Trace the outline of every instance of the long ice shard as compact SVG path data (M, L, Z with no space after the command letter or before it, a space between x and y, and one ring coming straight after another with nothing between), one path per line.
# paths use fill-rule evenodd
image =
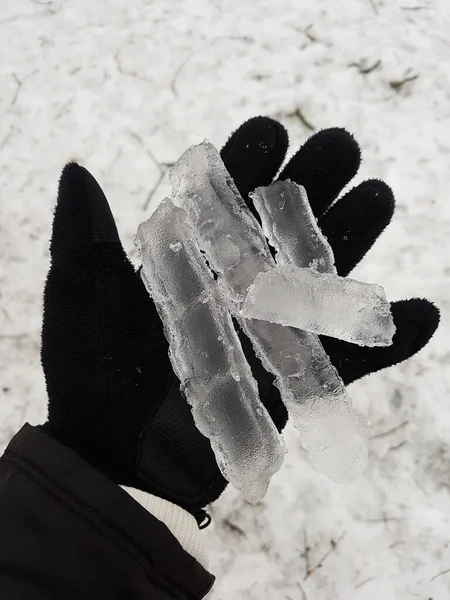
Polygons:
M395 328L389 305L382 287L331 274L318 273L315 269L301 268L292 264L275 268L259 274L250 288L242 309L242 314L248 318L261 319L306 330L321 335L326 335L364 346L386 346L391 344Z
M174 202L185 209L189 216L199 243L230 300L230 306L243 329L251 340L256 353L266 369L274 375L282 397L301 436L302 445L307 451L312 462L333 480L340 481L346 479L362 467L367 450L368 424L352 407L344 385L325 352L317 335L267 322L242 318L240 308L249 288L259 273L276 267L261 229L248 209L224 166L216 149L208 141L187 150L169 173L174 193Z
M261 218L263 230L269 242L277 251L276 259L278 266L293 263L300 267L311 267L322 273L335 273L334 258L331 247L319 228L309 203L305 189L297 184L288 180L286 181L278 181L268 186L258 188L250 195Z
M251 502L259 502L264 496L271 477L281 466L284 455L283 443L270 417L259 399L257 386L245 358L226 305L195 241L193 233L186 220L186 213L166 198L149 219L139 226L136 241L142 257L142 278L154 301L165 328L165 333L170 345L170 357L174 371L180 380L182 389L192 407L193 416L198 428L210 441L223 474Z

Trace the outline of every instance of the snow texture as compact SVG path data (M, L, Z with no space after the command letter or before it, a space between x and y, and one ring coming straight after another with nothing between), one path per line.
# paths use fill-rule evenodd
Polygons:
M172 183L174 203L185 209L194 230L197 240L218 280L231 311L250 340L256 354L267 371L273 374L282 399L296 428L299 432L302 445L311 461L325 474L336 482L348 481L358 475L366 465L367 443L370 433L367 420L353 408L350 398L342 381L324 349L317 335L302 330L285 327L272 322L243 318L241 311L242 302L256 277L275 265L261 227L246 205L224 165L216 148L207 140L185 151L169 172L169 178Z
M412 359L349 386L356 407L371 418L372 428L368 469L354 484L336 485L317 472L307 460L295 431L288 427L285 440L290 450L263 503L252 507L231 486L211 508L214 523L203 532L211 551L211 569L218 578L210 595L213 600L337 600L447 600L450 596L450 319L450 206L448 199L450 165L450 43L450 6L446 0L342 0L337 7L335 0L238 0L136 0L132 2L88 0L2 0L0 7L0 253L1 257L0 342L0 440L3 448L23 422L40 423L46 418L46 395L39 354L43 286L49 263L48 243L58 180L64 162L75 158L95 174L108 196L125 246L135 258L133 239L137 226L170 189L164 177L167 167L190 145L207 136L218 148L242 121L258 113L278 118L289 128L292 153L315 129L340 125L352 131L363 148L363 165L352 186L368 177L382 178L394 189L398 205L393 221L351 277L382 283L390 300L419 296L433 300L442 310L442 325L429 345ZM314 568L325 554L322 568Z
M223 475L252 503L260 502L266 493L271 477L281 467L285 452L281 437L259 398L258 387L243 352L227 306L197 245L194 233L188 223L186 212L167 198L157 208L148 220L139 225L136 240L143 266L141 275L147 289L154 301L165 328L165 333L170 345L169 356L174 370L181 383L181 388L192 408L192 413L198 428L210 441Z
M395 329L389 303L381 286L362 282L328 273L320 273L313 268L299 267L293 264L288 264L283 266L278 266L263 273L259 273L250 287L241 310L244 317L264 320L301 329L321 335L325 335L363 346L386 346L391 344Z

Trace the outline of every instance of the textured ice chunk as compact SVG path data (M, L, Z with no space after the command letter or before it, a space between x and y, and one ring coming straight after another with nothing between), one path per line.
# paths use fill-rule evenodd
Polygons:
M273 373L282 398L301 436L301 442L313 463L332 479L341 481L354 474L356 466L362 468L369 434L368 425L354 410L343 383L324 350L317 335L268 322L243 318L239 311L249 288L259 273L273 268L275 264L260 226L242 199L214 146L206 142L188 149L170 171L169 176L173 186L174 202L185 209L188 214L200 246L204 250L210 266L219 277L219 282L229 297L231 309L252 343L256 353L267 370ZM331 419L332 414L341 416L335 420ZM339 428L345 423L345 432Z
M329 359L317 335L304 331L264 321L241 318L237 317L243 330L253 343L253 348L266 370L274 374L283 401L296 428L299 432L302 445L313 464L332 480L338 482L349 481L364 469L367 458L367 442L369 434L368 421L354 409L343 383Z
M366 419L352 407L349 397L342 394L341 390L336 390L333 398L331 388L326 394L312 393L303 400L303 404L293 403L289 409L302 440L307 440L307 446L303 445L308 452L311 462L324 473L337 482L349 481L358 475L364 468L367 462L367 449L368 423Z
M248 287L254 280L257 274L275 265L259 225L249 211L224 166L217 151L212 144L206 141L199 145L190 147L169 171L169 177L173 187L173 202L184 208L188 214L201 248L206 254L211 267L221 278L231 299L240 304L244 299Z
M242 313L245 317L265 320L306 330L321 335L326 335L364 346L385 346L391 344L395 328L389 305L382 287L331 274L320 273L310 268L301 268L294 265L284 265L259 274L250 288L242 308Z
M311 267L322 273L336 273L332 249L319 227L310 206L305 188L288 180L275 182L269 186L258 188L250 195L261 218L263 230L269 242L277 250L276 259L278 266L292 263L300 267Z
M182 390L192 407L193 416L198 428L210 441L222 473L251 502L258 502L264 497L270 478L281 466L284 455L283 443L270 417L259 399L257 385L248 366L226 305L197 245L192 231L186 221L186 213L166 198L159 206L150 218L139 226L136 240L142 259L142 278L163 322L170 349L169 354L174 371L180 380Z

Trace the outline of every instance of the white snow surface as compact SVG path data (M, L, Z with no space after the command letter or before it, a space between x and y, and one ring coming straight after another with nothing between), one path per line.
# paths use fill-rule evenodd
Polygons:
M309 465L294 431L286 429L288 456L262 504L251 507L231 486L211 508L214 524L204 532L211 550L211 569L217 577L211 599L359 600L447 600L450 596L450 204L448 200L450 164L450 4L445 0L275 0L135 0L126 3L121 0L2 0L0 7L0 253L1 257L0 320L0 441L2 449L23 422L40 423L46 418L46 395L39 354L43 285L49 262L48 243L59 174L65 162L74 158L93 172L107 193L126 248L135 258L132 239L137 226L150 212L143 208L166 167L190 145L207 137L218 147L242 121L258 113L278 118L290 129L292 152L311 132L297 115L302 114L314 128L342 125L354 133L363 148L364 162L355 182L371 176L382 178L393 187L397 200L396 218L352 276L383 285L390 300L416 296L431 298L442 310L442 323L431 343L413 359L353 384L349 389L356 407L371 418L373 431L368 470L353 484L335 485ZM166 194L170 186L164 180L150 202L152 206ZM312 572L305 580L305 537ZM402 87L395 83L417 75ZM369 74L359 72L380 62Z

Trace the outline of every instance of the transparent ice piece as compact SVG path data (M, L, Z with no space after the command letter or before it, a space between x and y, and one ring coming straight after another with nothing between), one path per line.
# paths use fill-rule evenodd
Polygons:
M264 496L271 477L281 466L284 456L284 447L280 436L258 396L258 389L245 358L228 309L196 243L193 233L186 220L186 213L166 198L149 219L138 227L136 241L142 260L142 279L153 300L164 325L166 337L170 345L169 355L175 372L181 383L181 388L191 406L195 423L202 434L209 438L222 473L251 502L259 502Z
M326 335L364 346L386 346L391 344L395 328L389 305L382 287L331 274L319 273L314 269L297 267L296 265L284 265L259 274L250 288L242 308L242 315L248 318L261 319L306 330L321 335Z
M287 180L275 182L269 186L258 188L250 195L261 218L263 230L269 242L277 250L276 259L277 265L284 265L292 263L300 267L311 267L322 273L336 273L334 262L334 257L331 247L322 233L310 206L305 188L293 182Z
M253 345L255 351L266 369L273 374L283 400L301 436L301 441L312 462L333 480L342 481L362 468L367 450L368 424L352 407L344 385L325 352L317 335L268 322L243 318L240 309L249 287L259 273L273 268L275 264L260 226L244 202L213 145L206 141L188 149L170 171L169 176L172 183L174 203L185 209L193 226L198 241L229 300L231 309ZM336 419L330 418L332 414L340 416Z

